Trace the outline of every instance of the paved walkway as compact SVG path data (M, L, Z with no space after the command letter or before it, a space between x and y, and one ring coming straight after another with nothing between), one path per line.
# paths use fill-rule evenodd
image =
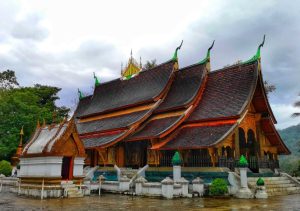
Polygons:
M122 195L104 194L100 197L95 195L78 199L54 199L42 200L29 198L19 197L11 193L0 193L0 211L11 210L64 210L62 211L74 210L78 211L83 210L141 210L145 211L148 210L195 210L265 210L300 210L300 195L293 195L273 197L269 199L263 200L253 199L249 200L239 199L223 199L201 198L178 199L170 200L151 198L134 197Z

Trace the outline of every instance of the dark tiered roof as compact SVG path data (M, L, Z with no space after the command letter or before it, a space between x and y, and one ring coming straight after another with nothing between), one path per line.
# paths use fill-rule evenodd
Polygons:
M227 124L223 125L213 126L191 127L188 127L182 128L177 136L173 139L160 148L161 150L165 150L188 149L195 149L199 148L208 147L217 143L225 138L237 125L235 124Z
M175 78L167 95L165 99L155 112L162 112L164 111L183 107L187 105L192 102L195 98L199 90L206 72L205 67L205 63L204 65L197 64L181 69L175 73Z
M184 115L179 115L181 116L165 117L167 118L156 119L152 120L146 124L143 128L127 139L129 140L137 140L148 139L157 137L164 132L174 125L184 117Z
M118 116L100 119L101 120L88 121L90 122L77 123L77 128L79 133L82 134L94 132L98 132L112 129L129 127L129 126L143 118L150 110L142 110L144 111L133 112L135 113L126 114Z
M88 107L92 98L92 95L84 97L81 99L80 99L76 109L74 113L74 117L76 118L82 115Z
M196 121L200 121L237 116L241 115L245 108L248 104L255 90L256 82L257 84L258 73L257 62L248 64L231 66L227 68L212 72L208 75L208 79L206 87L201 100L197 107L187 120L187 122Z
M128 80L121 80L119 79L104 83L96 87L92 98L89 106L85 110L85 112L80 116L90 116L90 115L103 113L127 107L132 105L136 105L149 102L153 102L157 100L156 98L159 97L167 85L171 78L173 69L174 61L171 61L160 65L150 70L140 72L140 74L135 77Z
M81 139L83 142L85 148L100 147L104 145L105 145L109 144L113 142L118 138L125 134L127 132L119 132L117 133L104 135L97 137L81 138Z

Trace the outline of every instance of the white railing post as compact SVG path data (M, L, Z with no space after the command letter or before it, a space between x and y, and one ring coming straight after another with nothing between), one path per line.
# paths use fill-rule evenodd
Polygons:
M41 196L41 200L43 200L44 194L44 178L42 182Z
M114 168L117 172L117 176L119 182L121 177L121 172L120 168L116 165L114 165Z

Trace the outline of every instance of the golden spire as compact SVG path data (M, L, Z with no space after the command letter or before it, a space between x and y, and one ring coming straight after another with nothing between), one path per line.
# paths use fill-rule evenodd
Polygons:
M46 127L46 123L44 117L43 120L43 125L42 126L43 128Z
M138 74L139 73L141 69L140 66L137 61L133 58L132 53L132 49L130 53L130 58L129 58L127 66L124 69L121 67L122 68L121 73L123 78L125 79L129 79L133 77L133 76Z
M22 151L23 143L23 134L24 136L23 125L20 131L20 141L18 146L17 153L15 153L20 155Z

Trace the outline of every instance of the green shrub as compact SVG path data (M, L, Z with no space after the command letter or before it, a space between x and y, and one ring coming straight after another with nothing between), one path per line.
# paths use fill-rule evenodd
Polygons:
M256 185L259 186L264 186L265 185L264 181L261 177L257 180Z
M213 180L212 183L209 188L209 194L213 196L221 196L226 194L227 192L228 194L228 189L226 180L219 178L217 178Z
M247 167L248 166L248 162L245 156L243 155L242 154L239 160L239 167Z
M6 176L10 176L12 171L12 168L9 162L5 160L1 160L3 161L0 161L0 174L2 174Z
M178 151L177 150L172 158L172 163L174 166L178 166L182 164L182 161L180 155Z

